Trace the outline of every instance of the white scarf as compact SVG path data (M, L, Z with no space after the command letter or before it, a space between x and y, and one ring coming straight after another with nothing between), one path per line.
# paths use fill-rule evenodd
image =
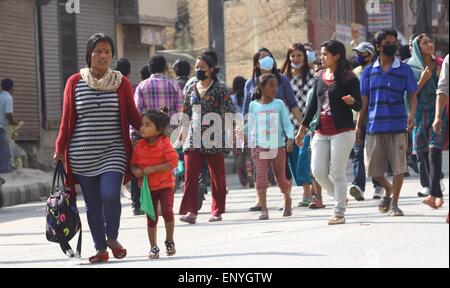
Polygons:
M114 92L120 87L123 75L119 71L115 71L110 68L101 79L98 79L93 76L89 68L84 68L80 70L80 72L82 78L87 84L91 89L102 91Z

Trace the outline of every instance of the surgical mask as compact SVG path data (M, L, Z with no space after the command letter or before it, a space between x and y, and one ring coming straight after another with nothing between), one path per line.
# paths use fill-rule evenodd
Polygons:
M356 58L356 64L359 66L363 66L368 64L370 62L365 59L369 57L365 57L358 55Z
M384 45L383 48L383 53L384 55L389 57L393 57L397 51L397 45Z
M301 64L297 64L291 63L291 67L294 69L301 69L303 66L302 62Z
M274 66L274 59L271 57L269 56L267 56L259 60L260 68L261 69L267 71L272 71L272 70Z
M315 61L316 57L316 55L314 51L307 51L307 53L308 63L311 64Z
M205 71L203 70L199 70L201 69L197 70L196 71L196 78L201 81L206 80L208 78Z

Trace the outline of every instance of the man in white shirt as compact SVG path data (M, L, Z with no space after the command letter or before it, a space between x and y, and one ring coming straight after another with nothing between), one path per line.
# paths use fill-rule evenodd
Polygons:
M14 82L10 79L5 79L1 82L0 101L0 173L8 173L11 169L11 165L10 161L11 155L10 151L9 144L6 133L6 129L8 125L17 125L18 123L14 120L13 115L13 102L12 95L14 87Z

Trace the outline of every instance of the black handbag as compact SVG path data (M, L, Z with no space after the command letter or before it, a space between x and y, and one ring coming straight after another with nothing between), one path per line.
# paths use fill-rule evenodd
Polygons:
M60 244L61 250L70 258L81 258L81 253L82 231L80 216L76 204L76 197L71 194L69 188L64 185L64 181L67 177L62 161L59 161L56 166L53 178L53 181L51 193L46 203L46 237L48 241ZM77 243L76 252L74 252L68 242L75 236L78 231L79 233L78 241Z

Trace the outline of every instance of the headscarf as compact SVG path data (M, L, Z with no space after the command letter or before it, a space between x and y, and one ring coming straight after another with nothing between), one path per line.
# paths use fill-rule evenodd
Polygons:
M418 98L418 110L426 110L435 109L436 101L436 92L437 88L438 78L435 71L433 71L432 77L428 80L424 86L419 92L417 96ZM413 42L413 46L412 57L408 60L407 64L411 67L413 71L417 81L419 81L421 77L421 72L426 68L422 54L420 50L420 37L416 37Z

